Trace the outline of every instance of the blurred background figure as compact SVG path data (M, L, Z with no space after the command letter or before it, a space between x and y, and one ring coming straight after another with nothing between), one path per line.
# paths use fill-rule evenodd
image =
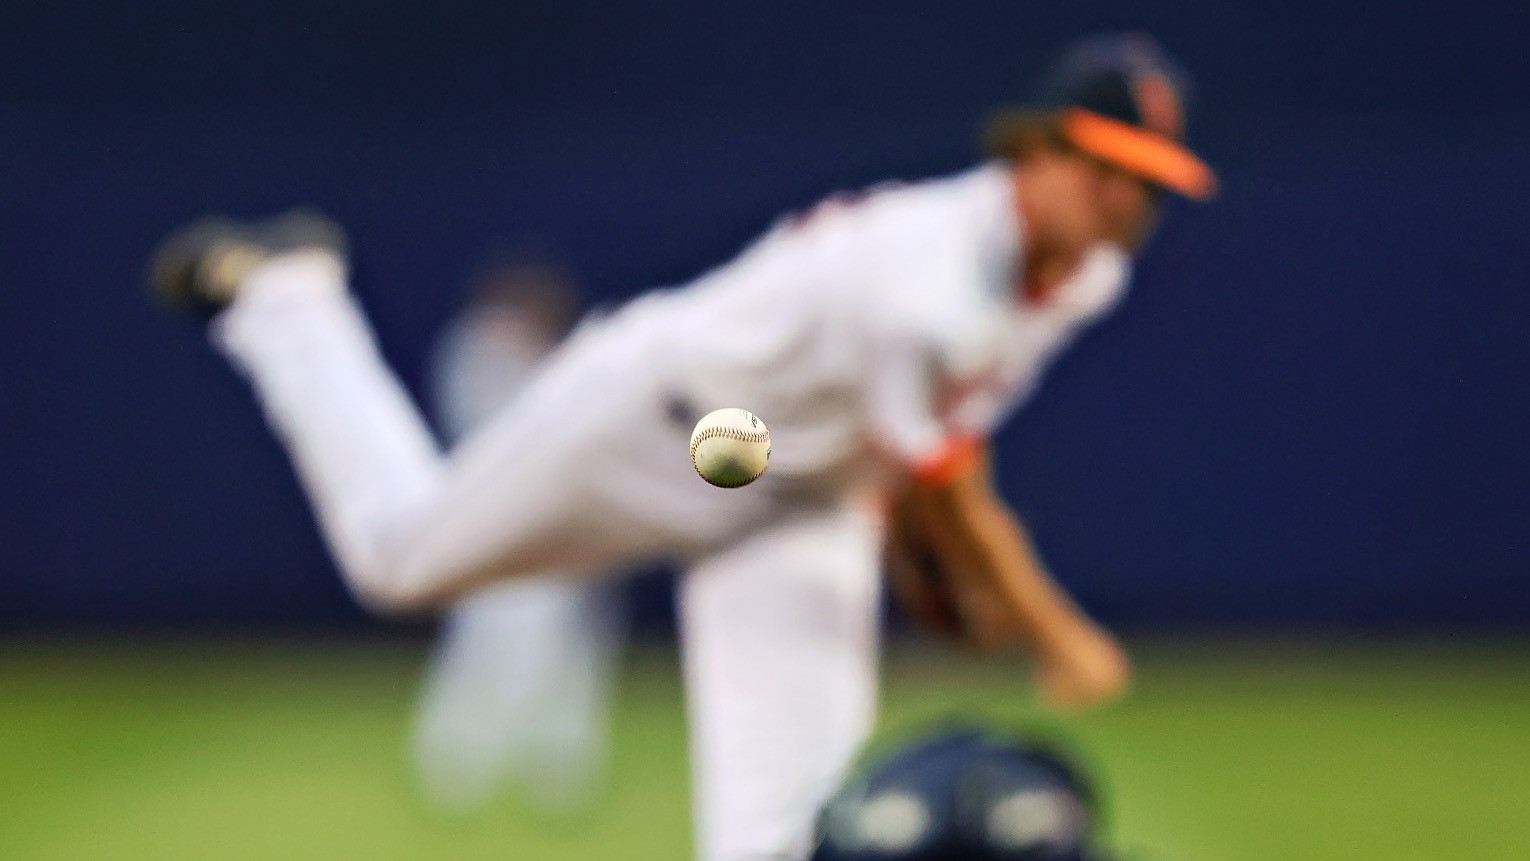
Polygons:
M820 840L811 861L1104 861L1097 839L1097 796L1092 783L1073 756L1054 744L1033 741L1006 732L969 726L952 726L927 733L884 752L852 776L825 808L820 823Z
M462 601L446 618L424 682L414 739L415 759L425 794L432 803L450 812L467 813L483 808L503 788L516 792L534 811L572 813L589 803L607 756L610 685L622 642L619 587L609 582L570 581L554 572L543 578L495 584ZM530 262L499 262L485 268L470 290L467 304L440 336L430 367L437 421L449 446L513 401L543 357L568 333L578 315L582 299L572 277L552 265Z

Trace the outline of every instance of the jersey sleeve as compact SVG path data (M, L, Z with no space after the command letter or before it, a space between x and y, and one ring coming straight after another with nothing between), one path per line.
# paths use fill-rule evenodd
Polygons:
M1046 363L1085 325L1110 309L1120 295L1131 272L1126 254L1113 246L1095 248L1049 307L1029 310L1020 319L1008 296L993 292L1001 282L962 265L980 257L968 253L941 254L942 248L924 246L917 257L909 256L881 282L886 285L868 311L872 329L871 368L866 386L872 430L882 447L919 479L938 483L948 481L976 463L982 445L1035 386Z
M949 403L947 419L951 426L974 435L992 435L1035 390L1048 363L1086 326L1109 312L1119 301L1131 276L1130 257L1116 245L1103 243L1091 250L1050 308L1031 312L1026 322L1016 324L1000 337L1009 343L988 342L991 349L984 348L993 371L980 379L969 381Z
M875 315L869 373L865 386L868 420L877 445L919 481L942 485L975 466L998 411L988 405L996 402L987 388L992 323L970 303L949 301L954 298L946 289L960 289L962 285L935 282L912 294L924 301L910 301L891 292L883 295L887 302Z

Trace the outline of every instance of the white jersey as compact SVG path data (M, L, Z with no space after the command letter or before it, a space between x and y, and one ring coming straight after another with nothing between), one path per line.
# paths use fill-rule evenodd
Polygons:
M832 199L806 217L782 223L732 261L684 288L648 294L608 318L583 324L536 372L514 406L442 458L412 406L378 359L363 320L346 294L341 260L293 254L262 267L219 323L223 347L256 378L266 410L289 443L338 558L359 584L383 590L390 601L450 582L558 567L581 571L657 557L696 557L792 511L839 504L883 487L891 466L933 482L951 475L1032 387L1050 355L1118 298L1129 270L1123 252L1106 246L1092 252L1074 277L1039 304L1017 289L1026 242L1009 169L990 163L950 178L874 190L857 200ZM772 465L751 492L720 495L695 476L683 442L696 417L724 405L756 411L772 429ZM334 378L318 379L290 345L301 340L304 350L333 352Z
M935 465L961 440L987 436L1031 390L1047 360L1080 329L1115 304L1129 276L1128 257L1115 245L1096 248L1073 278L1042 305L1023 299L1016 287L1025 247L1008 168L990 163L950 178L874 189L859 198L833 197L806 216L783 222L736 259L681 290L656 293L635 302L620 314L649 337L653 365L701 413L718 406L742 406L762 416L773 431L772 473L781 477L842 479L872 463L892 461L918 473Z

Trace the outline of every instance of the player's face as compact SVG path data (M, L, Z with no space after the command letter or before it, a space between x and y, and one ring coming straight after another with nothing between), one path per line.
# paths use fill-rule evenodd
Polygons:
M1076 255L1101 239L1105 224L1102 190L1103 174L1093 160L1076 153L1044 149L1036 152L1026 163L1024 176L1019 178L1021 195L1031 202L1026 214L1033 222L1028 226L1036 241L1066 255Z
M1035 198L1044 199L1046 230L1058 245L1080 251L1100 241L1116 243L1132 252L1139 251L1157 223L1160 192L1150 183L1117 167L1079 153L1043 152L1033 159L1023 181Z
M1159 211L1160 190L1148 182L1117 168L1102 163L1098 165L1098 178L1096 184L1096 198L1099 208L1100 227L1103 239L1117 243L1132 253L1139 252L1157 224Z
M1017 195L1025 220L1027 251L1023 288L1028 297L1042 301L1074 271L1089 248L1101 242L1112 242L1134 253L1143 245L1155 222L1158 207L1156 190L1143 180L1079 152L1039 148L1016 168Z

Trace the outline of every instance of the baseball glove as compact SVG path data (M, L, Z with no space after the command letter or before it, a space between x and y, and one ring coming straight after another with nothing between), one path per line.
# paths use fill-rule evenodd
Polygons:
M940 510L912 497L901 498L891 506L887 526L884 567L889 589L906 615L923 631L957 645L985 651L1015 642L1018 636L1013 617L991 583L984 579L981 562L960 558L950 549L960 544L950 540L951 525L944 521Z

